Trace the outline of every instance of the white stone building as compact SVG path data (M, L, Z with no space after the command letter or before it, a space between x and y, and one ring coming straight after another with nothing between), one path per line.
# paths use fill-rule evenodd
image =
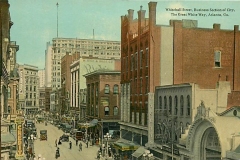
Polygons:
M38 71L38 67L30 65L25 64L23 65L19 65L18 71L19 73L20 78L19 81L19 105L20 109L24 110L24 114L33 114L37 112L39 108L39 103L38 98L39 94L38 90L39 82Z
M165 160L171 159L176 160L216 160L229 159L237 160L236 157L239 157L240 153L238 148L240 145L240 128L233 126L240 126L240 121L239 119L240 111L239 107L232 108L227 111L227 98L229 93L231 93L230 82L226 81L219 81L216 86L216 89L201 89L197 84L189 83L185 84L161 86L156 87L155 94L152 104L154 104L153 107L149 107L148 118L148 142L145 147L157 158ZM143 153L137 155L138 149L133 155L141 157Z
M120 42L118 41L112 41L100 40L90 39L58 38L54 38L52 41L52 53L51 60L52 58L51 69L52 74L51 72L52 89L54 90L58 88L61 88L61 58L66 55L67 51L70 54L80 54L80 58L82 56L89 56L102 58L107 59L120 59Z
M38 71L39 81L39 87L45 87L45 69L42 69Z

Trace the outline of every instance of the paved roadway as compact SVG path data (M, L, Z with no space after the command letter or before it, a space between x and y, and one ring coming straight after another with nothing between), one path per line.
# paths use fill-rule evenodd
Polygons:
M63 134L63 131L58 129L58 128L50 124L49 123L46 127L44 123L36 124L38 137L36 141L35 139L34 145L34 149L36 157L40 154L47 160L54 160L55 158L56 149L55 144L55 140L60 138L59 137ZM75 140L70 137L70 139L72 142L72 149L69 149L69 142L62 142L61 146L60 144L59 146L60 152L60 156L57 160L96 160L97 152L99 149L99 145L89 146L87 149L85 143L82 142L83 146L83 151L79 151L77 146ZM40 133L39 134L40 130L44 130L46 129L48 133L48 140L46 141L40 141L39 137Z

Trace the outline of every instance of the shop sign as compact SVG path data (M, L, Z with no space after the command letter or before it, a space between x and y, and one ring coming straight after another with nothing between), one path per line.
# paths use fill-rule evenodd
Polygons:
M15 120L16 125L17 129L17 149L15 157L17 159L24 159L23 143L22 136L23 138L23 128L24 118L22 117L17 117Z

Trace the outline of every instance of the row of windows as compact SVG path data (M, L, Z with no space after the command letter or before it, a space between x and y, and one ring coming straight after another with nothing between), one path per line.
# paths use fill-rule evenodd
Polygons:
M32 86L27 87L29 86L27 84L26 86L26 90L27 92L29 88L29 91L32 91ZM36 86L33 86L33 91L36 91Z
M30 94L26 93L26 99L31 98L29 99L34 98L36 98L36 93L32 94L31 92ZM28 97L28 95L29 95L29 96Z
M26 106L36 106L36 101L26 101Z
M107 105L104 109L104 115L107 116L111 114L109 114L110 112L110 107L108 106ZM116 116L119 114L119 108L116 106L114 106L113 109L113 115Z
M65 46L66 45L74 46L74 44L79 45L79 43L86 44L98 44L111 45L115 45L119 46L120 44L121 43L109 42L104 42L90 41L86 41L72 40L56 40L58 41L53 41L53 46L60 46L60 43L63 42Z
M146 48L144 53L142 49L139 53L137 51L136 53L131 55L130 64L130 65L128 63L128 56L124 57L123 60L122 65L123 63L123 69L127 71L129 69L128 66L130 66L131 66L131 70L135 70L133 69L137 70L139 64L140 69L141 68L142 68L144 64L147 68L149 64L149 55L148 48ZM138 60L139 58L139 62L138 64Z
M144 82L143 84L143 80L142 76L139 80L139 84L138 81L138 79L136 78L133 80L135 81L131 80L131 94L137 94L139 92L140 94L144 94L145 92L145 94L149 92L149 80L147 75L145 78L145 87L143 86ZM145 91L142 89L145 88Z
M180 101L178 100L178 96L175 96L174 99L172 97L172 96L167 97L167 96L162 97L161 95L159 98L158 103L158 107L157 109L163 110L167 110L170 115L172 114L177 115L183 116L184 114L184 113L188 116L190 116L191 108L190 96L188 95L185 99L183 95L180 96ZM173 100L174 100L174 106L171 104L173 104ZM186 102L183 100L186 99ZM179 110L180 108L180 112ZM173 114L172 112L173 110Z
M109 94L110 92L110 85L109 84L105 84L104 92L105 94ZM113 94L118 94L119 92L119 87L116 83L113 87Z
M37 75L37 72L35 72L25 71L26 74Z

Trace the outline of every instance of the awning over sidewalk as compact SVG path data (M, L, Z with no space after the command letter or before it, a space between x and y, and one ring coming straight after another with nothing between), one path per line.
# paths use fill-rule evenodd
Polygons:
M113 146L117 149L121 150L121 151L136 150L141 146L137 144L136 144L133 142L122 139L119 140L113 143Z
M142 146L141 146L131 155L134 157L138 158L143 155L144 151L145 153L145 148Z

